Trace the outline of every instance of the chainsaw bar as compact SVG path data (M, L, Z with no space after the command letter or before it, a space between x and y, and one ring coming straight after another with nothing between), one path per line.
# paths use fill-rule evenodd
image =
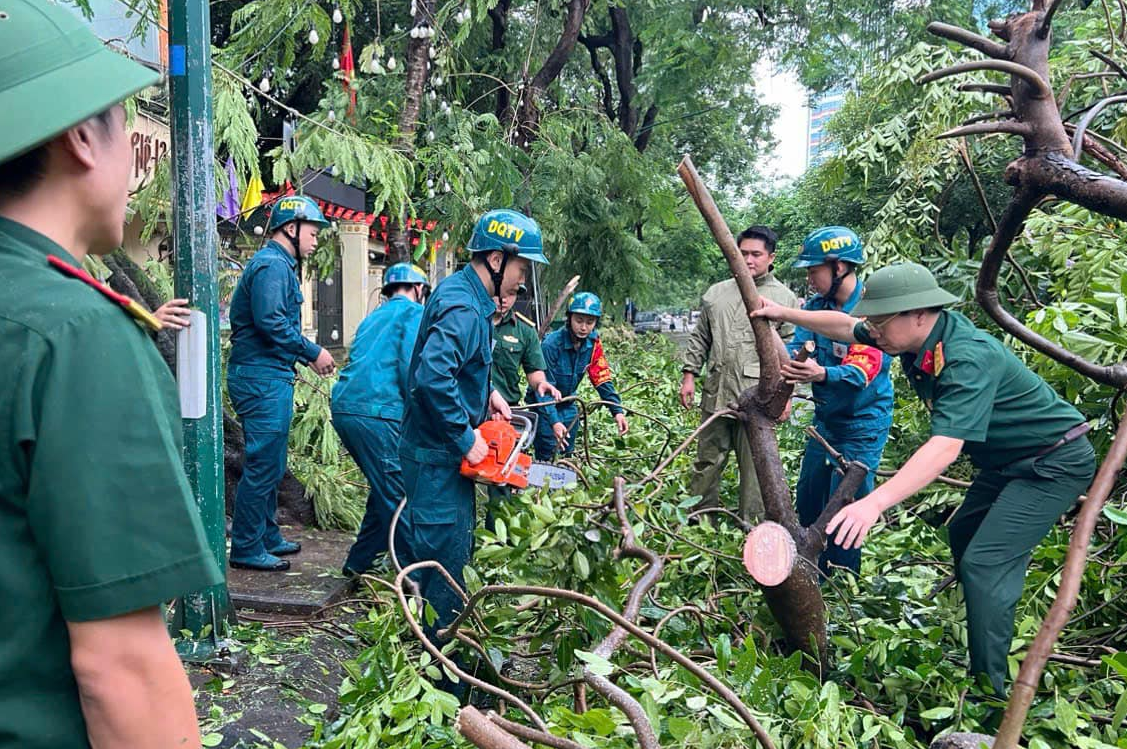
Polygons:
M539 487L547 487L551 489L569 488L577 485L578 481L577 473L571 469L547 463L533 462L528 470L528 485Z

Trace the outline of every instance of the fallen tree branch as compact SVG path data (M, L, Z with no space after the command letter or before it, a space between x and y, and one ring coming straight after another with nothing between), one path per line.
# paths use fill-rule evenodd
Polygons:
M555 316L563 306L569 297L576 289L580 280L580 276L576 275L569 280L565 285L547 312L545 318L542 322L538 332L541 339L550 331L552 322Z
M630 591L621 616L633 623L637 620L644 599L662 575L664 564L659 556L638 544L625 509L625 480L617 476L614 480L613 494L614 506L624 540L621 546L615 551L616 556L637 558L647 563L646 571ZM587 666L583 671L584 681L593 689L622 711L630 721L642 749L660 749L657 735L642 706L633 696ZM592 651L594 655L608 661L628 635L627 630L617 625Z
M480 749L530 749L532 748L489 720L470 704L460 709L455 722L454 727L456 731Z
M726 701L753 732L763 749L775 749L775 745L763 727L733 690L679 651L663 641L655 638L646 630L624 618L620 614L596 599L571 590L538 586L520 585L487 585L473 594L461 612L448 629L453 629L460 625L483 599L496 595L535 595L541 597L571 601L594 611L683 667ZM419 565L437 565L432 562L424 562Z

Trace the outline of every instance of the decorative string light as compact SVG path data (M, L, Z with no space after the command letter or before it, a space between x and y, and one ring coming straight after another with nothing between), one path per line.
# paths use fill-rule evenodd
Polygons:
M316 45L319 41L319 36L315 28L310 30L308 40L311 45Z
M343 20L343 15L339 7L335 7L332 15L332 19L335 24L340 24Z

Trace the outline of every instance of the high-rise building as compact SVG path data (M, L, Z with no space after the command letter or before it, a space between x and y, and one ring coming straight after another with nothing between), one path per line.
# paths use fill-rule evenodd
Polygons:
M841 88L834 88L812 99L809 111L807 147L807 168L814 167L836 152L838 144L832 140L825 128L831 117L841 109L845 98L845 90Z

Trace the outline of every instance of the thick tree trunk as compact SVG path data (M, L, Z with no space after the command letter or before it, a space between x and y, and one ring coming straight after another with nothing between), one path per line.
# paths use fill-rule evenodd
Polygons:
M229 517L233 515L235 496L238 483L242 475L245 461L245 439L243 431L237 419L224 409L223 418L224 447L225 512ZM276 517L278 524L285 525L307 526L315 524L316 518L312 500L306 493L305 488L288 469L278 487L278 509Z
M430 37L409 38L405 63L406 69L404 100L398 123L398 134L395 140L395 146L408 160L413 160L420 110L429 70L429 51L431 47ZM412 250L402 224L402 216L391 215L388 222L387 247L388 260L393 263L406 262L412 260ZM413 21L415 27L429 24L434 17L434 0L416 0L416 12Z
M119 248L112 253L103 257L103 262L112 272L106 283L116 291L129 297L142 304L151 312L160 307L164 302L157 287L139 266L130 259L123 249ZM175 358L176 332L169 329L163 329L153 334L158 351L171 370L175 373Z
M583 22L591 0L568 0L564 24L556 44L541 67L528 83L522 92L519 106L517 127L514 134L520 147L526 148L535 139L540 119L540 101L550 85L558 78L576 45Z

